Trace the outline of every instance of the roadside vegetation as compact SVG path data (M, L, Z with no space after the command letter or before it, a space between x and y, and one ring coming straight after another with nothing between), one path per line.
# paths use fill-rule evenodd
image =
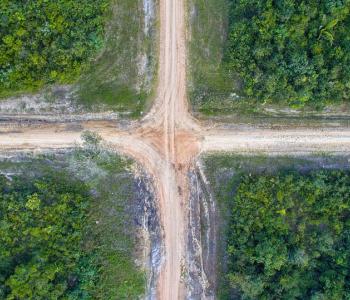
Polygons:
M66 154L36 158L24 157L17 162L3 161L1 165L0 189L0 299L136 299L145 292L146 279L144 270L135 264L136 242L136 229L131 208L135 199L136 190L133 184L133 175L127 170L130 166L131 162L92 146Z
M339 105L348 101L350 74L349 66L350 58L349 52L350 24L350 3L346 1L278 1L259 1L221 0L220 5L211 0L191 0L195 12L191 17L191 27L192 39L190 43L190 53L192 82L190 87L192 103L196 109L205 114L214 114L238 112L254 113L265 112L264 107L284 108L317 111L331 105ZM199 34L206 31L210 37L206 39L207 47ZM216 28L210 28L214 23L218 23ZM197 48L196 43L200 44Z
M347 250L350 242L350 205L349 201L350 185L350 175L346 158L315 157L307 159L279 158L251 158L223 156L217 157L210 156L205 159L209 177L213 187L219 211L219 241L218 270L219 274L218 287L218 299L346 299L349 294L349 271L350 257Z
M190 101L194 110L203 113L207 115L211 115L232 111L234 102L230 95L234 92L230 78L228 73L223 66L224 47L226 42L228 22L228 13L229 9L228 0L191 0L187 2L188 8L189 26L191 35L188 44L189 66L188 64L189 72L188 76L189 78L188 89Z
M43 101L53 102L68 98L72 102L71 106L83 106L87 110L99 111L109 109L136 117L145 109L146 101L151 95L156 72L157 52L157 4L154 0L142 1L124 0L120 1L110 0L84 0L79 2L70 0L10 1L6 0L0 2L0 99L26 94L43 93ZM63 90L67 95L61 95Z

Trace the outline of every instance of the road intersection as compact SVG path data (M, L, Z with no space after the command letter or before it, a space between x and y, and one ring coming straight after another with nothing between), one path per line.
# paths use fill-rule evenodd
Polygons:
M165 255L157 286L158 293L157 299L186 299L186 287L182 280L182 271L186 261L186 245L189 189L188 182L188 172L193 166L198 155L205 152L230 152L250 154L261 153L276 155L321 153L346 154L350 149L350 128L345 127L325 128L315 128L265 129L247 125L227 126L220 124L208 125L193 118L190 113L186 93L186 29L184 0L160 0L160 50L157 95L152 108L143 119L126 126L110 120L98 120L67 122L45 122L45 116L42 117L43 122L21 122L19 118L0 122L0 151L19 150L31 150L40 151L48 149L57 149L70 148L82 143L81 133L87 130L95 132L101 136L105 142L117 152L132 157L141 164L153 177L163 231Z

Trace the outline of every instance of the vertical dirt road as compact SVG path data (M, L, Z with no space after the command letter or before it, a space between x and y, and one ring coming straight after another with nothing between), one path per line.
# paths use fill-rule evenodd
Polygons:
M143 120L144 124L140 136L144 136L144 128L150 132L150 141L162 139L158 145L164 159L162 171L157 177L161 181L159 200L164 233L165 261L159 279L159 299L185 299L185 288L181 281L181 272L185 265L185 245L186 204L184 200L188 195L186 172L188 163L191 158L188 154L196 154L196 150L199 149L197 140L187 128L196 128L196 124L189 115L186 94L186 58L184 4L183 0L165 0L160 2L160 49L159 72L159 83L156 101L151 111ZM181 148L187 146L179 140L191 137L192 144L186 150ZM180 154L185 150L185 155ZM155 137L151 134L156 132ZM181 158L186 158L183 162Z

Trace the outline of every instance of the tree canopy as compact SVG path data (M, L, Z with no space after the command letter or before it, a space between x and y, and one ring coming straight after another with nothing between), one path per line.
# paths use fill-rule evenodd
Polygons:
M15 300L49 300L54 299L77 300L104 299L139 299L145 292L146 277L144 272L134 259L138 257L137 246L139 220L144 216L139 214L139 185L136 186L133 175L128 169L131 162L105 150L99 146L99 137L93 134L84 133L84 148L61 154L34 157L27 155L18 160L0 160L0 299Z
M48 83L69 83L76 79L84 65L103 44L104 16L110 0L83 0L79 1L69 0L35 0L23 1L1 0L0 6L0 96L5 96L16 91L33 91Z
M229 37L227 55L227 66L231 72L238 75L242 81L244 95L264 103L281 102L286 102L293 107L301 107L308 105L319 107L342 100L349 100L350 84L350 0L277 0L230 0L231 8Z
M275 175L244 175L233 199L233 206L228 233L227 251L229 260L227 277L232 288L240 293L242 299L311 299L315 300L328 299L350 299L350 173L341 171L316 171L307 175L301 175L294 173L290 173Z
M65 295L73 294L80 284L78 280L79 266L89 255L81 252L81 245L83 238L83 227L89 205L90 196L87 188L83 183L57 175L49 175L30 183L22 176L17 176L11 181L1 175L0 180L0 299L57 299Z

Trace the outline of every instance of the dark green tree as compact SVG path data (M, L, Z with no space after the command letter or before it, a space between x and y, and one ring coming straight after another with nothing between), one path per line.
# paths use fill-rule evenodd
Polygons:
M228 231L229 239L227 249L229 260L229 272L227 276L232 288L239 291L242 299L350 299L350 254L348 250L350 246L350 176L348 172L336 171L319 171L308 175L300 175L292 173L278 175L244 176L235 196L230 224Z
M69 0L30 0L26 1L16 0L1 0L0 5L0 97L5 96L17 91L34 91L46 84L55 83L70 83L78 77L83 67L103 44L104 24L106 10L111 0L83 0L79 1Z
M227 55L227 66L231 72L239 75L243 82L243 89L246 96L264 103L285 102L294 107L302 107L306 105L311 105L317 108L328 104L345 100L349 100L350 80L350 0L339 1L317 0L275 0L230 0L231 6L231 19Z
M92 253L83 253L81 250L83 238L83 227L85 223L90 197L88 188L82 183L58 172L57 174L49 173L44 177L29 183L24 176L17 176L11 181L0 175L0 299L58 299L69 294L75 290L81 287L78 279L79 267L82 261Z

